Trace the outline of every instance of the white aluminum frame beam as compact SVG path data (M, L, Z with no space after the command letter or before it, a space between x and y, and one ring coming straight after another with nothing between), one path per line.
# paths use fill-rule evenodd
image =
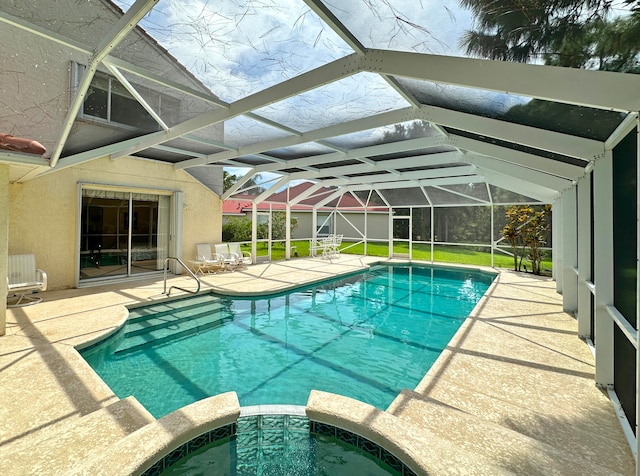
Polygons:
M276 172L282 169L293 168L299 168L316 165L320 162L324 164L335 162L341 162L347 160L356 160L363 159L369 156L375 156L398 152L408 152L413 150L424 149L441 145L446 141L446 137L429 137L406 140L401 142L388 143L354 149L344 152L335 152L327 154L306 157L287 161L282 164L264 164L256 167L257 172ZM376 162L371 160L369 163L378 163L382 164L387 161ZM432 154L436 156L440 154Z
M148 103L129 81L116 67L108 64L105 65L112 74L129 92L147 112L160 126L165 131L169 129L169 128L157 113Z
M319 17L358 54L363 55L367 51L365 47L337 17L333 13L322 1L316 0L304 0L311 10Z
M488 60L373 49L368 49L361 66L366 71L441 83L525 96L551 101L623 112L631 112L640 110L640 97L637 93L640 88L640 76L620 73Z
M159 0L137 0L127 11L114 26L110 32L103 38L96 49L94 54L90 61L78 86L73 100L66 115L61 133L50 160L50 167L54 168L59 160L64 146L67 140L78 112L82 106L88 89L93 79L94 75L103 59L125 38L128 33L136 27L138 22L152 9Z
M585 174L584 166L582 167L515 150L508 149L500 146L460 136L449 135L449 144L455 147L476 153L482 155L493 157L538 171L572 180L576 180Z
M536 185L560 192L569 188L572 186L572 181L519 165L497 159L493 157L485 156L470 153L465 155L463 160L477 167L481 174L487 171L495 172L528 182L533 185Z
M441 153L415 156L397 159L392 159L381 161L364 162L351 165L347 165L317 169L311 172L295 172L291 174L292 179L311 179L322 177L354 174L384 171L404 175L406 172L399 172L398 169L408 168L420 166L444 165L456 162L461 162L465 161L463 153L456 151ZM296 166L295 162L290 164L290 168Z
M329 179L322 182L326 186L345 186L351 184L376 184L388 182L392 184L406 181L410 181L417 185L418 181L433 179L449 179L456 178L456 183L460 183L460 177L464 177L461 183L468 183L467 178L472 177L476 175L476 169L472 166L460 166L452 168L430 169L399 174L380 174L368 176L361 176L344 179Z
M176 168L183 168L217 162L246 155L252 155L276 149L318 141L333 137L367 130L416 119L416 109L408 107L375 115L302 133L301 135L296 135L265 141L210 155L206 160L191 160L176 164Z
M436 107L423 105L419 111L419 115L423 120L443 126L450 127L470 132L479 135L491 137L505 141L523 145L533 148L552 152L585 160L593 160L600 157L604 154L604 142L574 136L480 116Z
M526 196L544 203L553 203L556 199L560 197L560 192L539 185L535 185L528 181L490 170L482 169L480 171L488 183L513 192L519 194Z

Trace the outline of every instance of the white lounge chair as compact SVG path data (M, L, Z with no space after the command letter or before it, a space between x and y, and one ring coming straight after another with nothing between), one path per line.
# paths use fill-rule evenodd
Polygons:
M237 254L230 251L228 244L224 243L220 244L215 244L215 250L216 254L220 255L222 258L226 267L231 269L237 267L240 263L241 256Z
M31 305L41 302L43 298L34 296L32 294L39 291L45 291L47 288L47 274L42 270L36 268L35 256L32 254L8 255L7 284L8 288L7 301L7 307L17 307Z
M250 253L241 249L240 243L235 243L231 242L233 243L228 243L228 248L230 253L233 253L237 255L239 259L239 264L243 265L252 264L252 257Z
M212 253L211 245L208 243L200 243L196 245L196 259L191 262L195 269L196 274L200 274L209 273L225 269L225 264L222 256Z

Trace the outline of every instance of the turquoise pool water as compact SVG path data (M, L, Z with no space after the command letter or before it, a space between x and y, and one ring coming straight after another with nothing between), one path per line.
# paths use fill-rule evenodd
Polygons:
M118 335L97 346L82 352L87 361L120 398L134 395L156 418L202 398L228 391L236 391L241 405L276 404L305 405L311 388L353 397L384 410L403 388L414 388L439 355L491 283L495 275L479 271L425 266L384 266L374 267L363 273L275 296L255 298L236 298L202 295L132 310L128 323Z
M180 448L175 451L176 456L168 455L164 461L149 469L143 476L157 475L166 476L201 476L251 475L274 476L290 475L301 476L330 475L398 476L415 474L389 453L370 441L347 431L309 421L306 417L290 415L260 415L239 418L232 430L233 435L204 445L201 437L188 443L194 448Z

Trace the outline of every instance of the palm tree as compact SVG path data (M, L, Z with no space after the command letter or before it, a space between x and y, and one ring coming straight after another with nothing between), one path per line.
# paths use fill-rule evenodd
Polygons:
M635 9L632 15L608 21L613 0L459 0L461 6L470 9L474 14L476 30L466 31L461 40L461 45L469 55L498 60L525 62L542 59L548 64L570 67L602 69L631 72L638 69L636 62L639 53L637 37L640 32L640 0L626 0L625 3Z

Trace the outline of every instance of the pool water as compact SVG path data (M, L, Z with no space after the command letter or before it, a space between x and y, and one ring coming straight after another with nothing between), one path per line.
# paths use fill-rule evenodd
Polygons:
M242 406L265 404L305 405L311 388L340 394L386 409L402 389L415 387L434 362L496 276L482 271L410 265L398 266L375 266L362 273L278 295L255 298L231 298L209 295L202 295L131 310L129 321L118 335L83 352L84 357L120 399L133 394L156 418L202 398L228 391L235 391Z
M243 475L281 476L286 475L306 476L321 475L351 475L380 476L412 474L404 465L371 442L341 429L343 436L337 437L314 432L311 423L306 417L290 415L260 415L239 418L236 425L236 434L203 446L174 461L168 461L164 469L156 468L148 474L160 472L161 476L185 475L195 475L219 476L236 474Z

